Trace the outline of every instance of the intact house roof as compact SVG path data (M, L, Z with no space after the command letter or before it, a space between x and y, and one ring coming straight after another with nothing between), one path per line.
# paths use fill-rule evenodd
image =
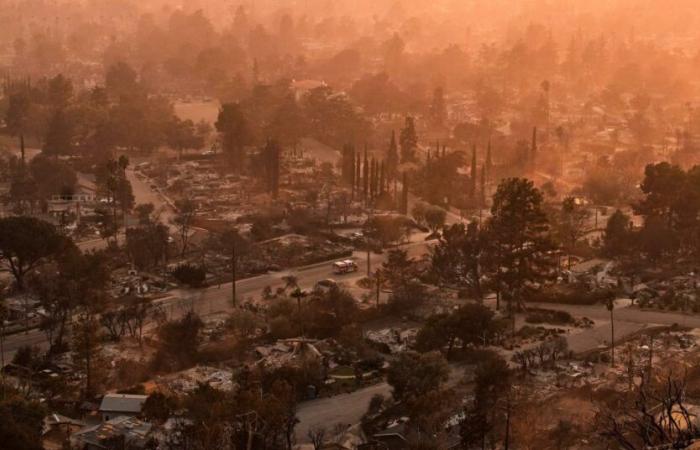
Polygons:
M146 395L114 394L106 394L103 398L100 407L100 412L119 412L136 414L140 413L143 405L147 398Z

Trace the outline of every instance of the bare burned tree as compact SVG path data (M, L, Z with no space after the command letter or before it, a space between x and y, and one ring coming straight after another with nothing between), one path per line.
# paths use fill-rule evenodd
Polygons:
M312 443L314 450L320 450L323 446L325 442L326 431L325 427L321 426L315 426L308 429L307 436L310 442Z
M700 435L700 431L696 424L696 416L688 410L686 403L686 377L676 378L670 373L656 386L651 386L643 381L636 393L621 402L618 406L599 413L598 418L602 437L628 450L635 450L641 448L655 448L659 446L669 446L669 448L685 448L692 440Z

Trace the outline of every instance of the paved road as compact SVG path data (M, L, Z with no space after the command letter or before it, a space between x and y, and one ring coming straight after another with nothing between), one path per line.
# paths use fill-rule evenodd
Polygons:
M137 176L135 170L127 169L127 177L131 183L136 205L141 204L150 203L154 205L155 211L159 218L165 225L169 227L171 233L176 233L177 231L172 223L173 218L175 213L170 201L166 196L150 187L148 179ZM77 246L83 251L92 251L104 249L107 245L107 241L101 238L94 238L77 243ZM118 241L123 242L125 235L122 230L118 235Z
M332 278L351 287L360 278L366 275L367 265L367 252L355 252L353 257L358 263L359 269L357 273L340 276L333 275L330 262L326 262L264 275L238 281L236 285L238 300L256 299L267 285L274 289L285 285L281 278L286 275L295 275L302 289L311 289L318 280ZM192 309L203 316L232 310L231 282L201 290L193 290L181 289L173 291L166 297L158 301L164 308L169 318L178 318ZM169 225L174 213L165 196L151 188L147 180L137 176L133 169L128 169L127 175L132 184L136 203L152 203L160 214L160 220ZM30 330L26 333L9 336L5 341L4 354L6 361L10 360L18 348L27 345L34 345L47 349L45 334L38 330ZM426 233L413 233L412 242L404 246L412 257L419 257L426 252L429 243L425 242ZM91 250L103 248L107 243L101 239L93 239L79 244L82 250ZM386 256L386 252L380 255L372 253L370 257L370 266L372 271L383 262ZM459 220L458 216L448 215L447 222Z
M301 403L296 411L299 422L295 428L297 443L309 443L307 433L310 428L321 425L331 429L335 424L354 425L360 422L361 418L367 411L371 398L375 395L381 395L387 398L391 396L392 389L387 383L383 382L347 394L343 394L328 398L313 400ZM464 368L457 365L451 365L451 369L447 387L453 387L464 380Z
M333 278L342 284L352 286L357 280L366 275L366 267L367 256L366 252L356 252L353 256L358 262L359 270L352 274L338 276L333 274L330 261L293 269L258 276L237 281L236 286L238 300L246 301L250 299L257 300L265 287L269 286L273 289L284 286L282 278L287 275L297 276L300 287L304 289L311 289L317 281L327 278ZM177 318L192 310L203 316L233 311L231 282L206 288L202 290L178 289L171 291L166 297L155 301L162 306L170 319ZM5 343L5 360L10 360L18 348L25 345L36 345L46 349L45 335L38 330L30 330L29 332L8 336ZM410 256L416 257L425 253L428 244L424 240L425 234L416 234L413 242L404 245ZM386 252L382 254L370 254L370 266L373 271L386 259Z
M48 345L46 337L44 333L37 329L33 329L26 332L11 335L6 337L4 344L4 359L6 363L12 360L13 356L20 347L27 346L36 346L44 350L48 350Z
M671 325L676 324L693 328L700 328L700 315L693 315L678 313L649 310L642 310L636 307L620 306L615 308L614 313L615 322L620 321L642 324L667 325ZM559 310L568 312L575 316L587 317L596 321L609 321L611 315L604 305L572 305L541 303L532 303L527 305L529 306Z
M315 425L340 423L347 424L357 424L365 412L373 395L378 394L389 396L392 390L385 382L352 393L301 403L297 415L300 421L296 429L298 442L307 442L306 431ZM590 329L567 336L570 348L576 352L590 350L610 341L609 312L603 305L584 306L548 304L529 304L530 306L561 310L566 311L576 316L586 316L596 321L597 325ZM643 311L633 307L619 307L614 310L615 320L616 340L649 326L678 324L693 327L700 328L700 316L691 316L682 314L651 311ZM458 380L459 372L453 371L452 384Z
M611 340L610 321L610 313L604 305L571 305L544 303L533 303L528 306L565 311L577 317L587 317L595 321L595 326L590 329L581 330L566 336L570 349L578 353L597 348L603 345L609 345ZM614 309L615 331L615 342L622 340L627 336L648 327L657 326L669 326L675 324L691 328L700 328L700 316L676 313L647 310L642 310L632 306L619 306Z
M347 394L343 394L332 397L309 401L301 403L296 411L299 422L295 428L298 443L308 443L308 430L316 426L324 426L331 429L335 424L353 425L359 422L361 418L367 411L371 398L376 395L381 395L387 398L391 395L391 388L387 383L383 382Z
M130 169L127 172L127 177L131 183L135 199L135 204L142 204L149 203L153 204L155 208L155 212L163 223L169 227L171 232L176 231L171 222L174 216L174 208L172 202L162 193L156 189L150 188L150 181L142 175L138 175L134 170Z
M334 275L330 261L310 265L302 267L258 276L238 281L236 287L238 301L258 301L262 290L269 285L273 291L278 287L284 287L283 277L290 275L297 277L300 288L305 289L311 289L317 281L328 278L332 278L341 284L352 289L356 281L365 276L367 272L367 252L354 252L352 258L356 260L359 268L357 272L344 275ZM164 307L169 318L177 317L192 309L202 316L224 312L230 312L232 308L232 297L231 282L201 290L192 290L182 289L172 291L169 296L159 301ZM424 241L425 234L416 234L414 241L402 246L412 258L424 254L429 244ZM380 254L370 253L370 270L375 270L385 260L387 253Z
M317 424L341 423L348 424L357 423L366 411L370 400L375 394L390 395L390 387L384 382L352 393L303 403L298 410L299 424L296 429L299 442L305 441L307 429ZM357 261L360 269L356 273L339 277L333 274L329 262L273 273L238 281L236 285L239 299L257 298L265 286L269 286L273 289L283 285L282 276L296 275L302 288L311 288L316 281L326 278L334 278L343 283L350 285L366 274L366 253L356 252L353 256ZM231 293L231 282L201 290L177 290L159 301L164 307L170 318L178 317L192 309L204 316L232 310ZM544 304L533 304L540 307L563 310L577 316L586 316L598 322L595 328L568 336L570 347L576 351L593 348L606 341L609 335L609 313L604 306L587 306ZM667 325L676 324L700 328L700 316L639 310L635 308L623 307L615 310L617 334L621 337L651 324ZM172 215L172 209L167 206L163 197L151 190L147 183L129 171L138 203L151 202L162 212L161 219L167 222ZM33 345L46 346L45 335L36 329L28 332L8 337L5 343L5 357L8 361L21 345ZM424 241L424 234L416 234L412 242L406 245L410 255L416 257L424 254L430 244ZM382 255L371 254L370 263L373 270L384 260L386 253ZM449 213L447 222L456 222L460 220L458 215Z

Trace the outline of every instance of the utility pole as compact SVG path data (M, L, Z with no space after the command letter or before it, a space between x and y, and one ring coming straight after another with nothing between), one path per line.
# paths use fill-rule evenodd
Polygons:
M369 242L369 239L367 239L367 276L370 277L371 275L371 263L370 259L371 255L371 250Z
M614 298L609 298L607 302L607 307L610 313L611 327L611 367L614 367L615 363L615 345L614 340L615 336L614 331Z
M649 352L647 380L650 381L651 379L653 364L653 345L654 339L653 334L649 334Z
M252 450L253 448L255 430L257 427L258 416L256 411L251 411L246 413L244 413L236 417L245 418L246 429L247 433L246 450ZM261 400L262 398L262 387L261 389Z
M299 318L300 335L303 337L304 335L304 326L301 313L301 302L302 298L308 294L297 287L291 295L292 297L296 298L297 304L297 311Z
M379 269L375 272L376 284L376 306L378 310L380 302L380 297L381 277L381 272Z
M615 345L614 338L615 340L614 323L614 314L613 312L614 308L610 310L611 316L611 366L614 367L615 365Z
M237 305L236 298L236 248L235 241L232 243L231 256L232 254L231 260L232 290L232 302L234 309Z
M370 242L369 235L366 236L367 256L367 277L369 278L371 275L371 260L370 262L371 254L371 247ZM370 205L370 208L368 214L368 222L372 227L373 214L372 205Z
M0 383L2 383L2 397L3 401L5 397L5 370L4 372L5 365L4 350L5 330L4 321L5 317L4 308L4 304L0 302Z
M507 394L506 417L506 426L504 442L504 450L509 450L510 441L510 437L511 407L511 394L509 393Z
M598 228L598 209L599 208L595 207L595 220L594 229L597 230Z

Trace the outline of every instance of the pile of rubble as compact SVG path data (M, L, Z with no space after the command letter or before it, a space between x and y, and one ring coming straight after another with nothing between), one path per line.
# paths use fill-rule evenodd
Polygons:
M698 279L695 273L691 272L690 274L676 276L672 278L663 280L649 280L643 283L638 283L633 286L631 290L632 295L640 307L667 309L698 312L700 311L700 304L698 294Z
M384 349L386 353L394 354L406 351L414 344L418 332L417 328L404 329L404 330L396 328L387 328L375 331L368 331L365 336L367 340Z
M155 382L158 390L175 394L179 394L192 392L200 385L208 385L219 390L226 392L231 392L237 387L233 380L234 375L232 371L208 366L196 366L184 371L157 378Z
M327 240L313 239L297 234L287 234L260 244L258 248L260 257L273 263L282 264L285 266L301 266L329 260L346 256L352 252L353 248L348 245Z
M294 339L280 340L271 345L255 347L255 351L259 359L256 364L260 365L267 368L276 368L292 366L301 366L310 363L322 363L324 359L324 355L316 346L317 341L300 338Z

